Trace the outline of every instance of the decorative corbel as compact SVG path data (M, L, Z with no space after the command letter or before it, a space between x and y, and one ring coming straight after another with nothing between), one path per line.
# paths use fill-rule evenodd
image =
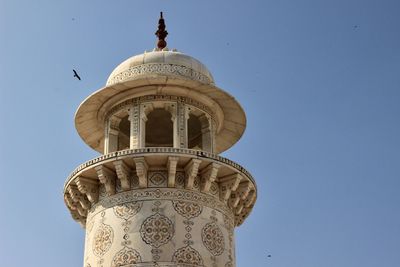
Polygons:
M254 203L256 198L256 194L254 189L252 189L249 193L247 197L243 200L244 206L244 207L248 208L252 206Z
M231 195L230 203L231 207L236 208L240 200L244 200L248 195L253 186L249 181L244 181L239 184L237 189Z
M185 184L185 188L188 189L192 189L194 184L194 180L196 177L198 173L199 166L201 162L201 160L199 159L191 159L188 164L184 167L186 177Z
M64 200L67 205L71 211L75 210L77 209L77 205L72 199L69 193L67 192L65 192L64 195Z
M100 165L95 167L100 183L104 184L106 191L109 195L114 195L116 191L116 176L114 172L108 168L103 165Z
M146 188L147 186L147 176L148 166L144 157L136 157L138 158L134 158L134 160L136 167L136 173L139 179L139 188Z
M220 199L226 203L228 199L229 199L232 192L236 190L239 184L242 179L242 176L238 173L236 173L234 174L219 178L220 190Z
M86 210L90 209L91 205L91 204L79 190L77 186L72 184L71 183L68 187L68 191L73 201L77 203L80 203L81 207Z
M99 184L98 180L96 180L80 176L78 176L75 180L76 183L80 192L86 195L89 201L93 204L97 202L98 201L99 193L99 189L98 191Z
M169 156L168 159L167 167L168 171L168 187L175 187L176 171L177 164L179 160L179 157L177 157Z
M216 163L212 163L202 170L201 174L202 180L200 190L204 193L208 193L211 185L216 179L218 172L219 169L221 165L220 165Z
M116 160L118 161L114 161L113 163L116 169L116 172L117 176L121 183L121 186L122 190L126 191L130 190L130 181L129 176L131 171L128 165L121 160Z

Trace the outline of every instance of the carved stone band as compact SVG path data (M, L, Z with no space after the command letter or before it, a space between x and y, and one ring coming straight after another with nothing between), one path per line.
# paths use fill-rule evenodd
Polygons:
M151 63L149 64L145 64L132 67L114 76L111 80L107 81L107 86L127 81L143 75L154 74L169 75L181 77L188 79L195 80L206 84L210 84L211 80L205 75L192 69L185 66L172 64Z

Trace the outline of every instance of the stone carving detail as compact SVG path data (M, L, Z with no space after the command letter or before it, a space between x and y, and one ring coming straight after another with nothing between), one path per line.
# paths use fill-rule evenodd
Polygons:
M140 234L144 242L152 246L157 248L164 244L168 243L172 238L174 234L174 227L170 219L163 215L156 213L145 220L142 224L140 230Z
M103 199L107 197L107 193L104 185L102 184L100 185L99 186L99 200Z
M123 249L122 249L118 252L116 254L113 258L111 265L111 267L117 267L124 266L132 264L137 264L135 263L141 262L141 257L139 253L135 250L131 248L124 247Z
M107 86L114 85L112 84L123 82L131 79L136 76L156 73L158 74L162 74L179 76L190 79L198 81L203 83L210 84L211 80L205 75L190 68L184 66L171 64L164 64L152 63L150 64L146 64L142 65L134 66L116 75L111 79L107 81Z
M202 210L202 206L196 203L189 202L183 201L173 201L173 206L174 208L179 214L187 219L191 219L197 217L201 214Z
M202 239L203 243L207 249L211 252L212 255L217 256L222 254L225 248L224 237L222 232L220 228L214 223L207 223L202 230Z
M226 263L225 266L226 267L233 267L233 263L230 261Z
M139 212L142 206L142 202L130 202L128 203L124 203L120 205L115 206L113 209L116 216L122 219L128 220Z
M190 266L201 266L203 265L203 261L199 252L194 249L190 246L186 246L186 247L181 248L176 251L173 256L172 261L179 264L190 264Z
M150 176L149 180L151 184L148 186L155 186L155 187L164 185L166 181L166 177L164 173L160 172L153 172L155 173L151 173Z
M233 220L232 213L226 204L222 203L216 198L207 194L186 190L168 189L149 189L135 190L126 192L122 192L99 201L99 202L92 206L88 216L88 220L92 219L95 215L102 211L106 208L114 207L116 205L120 205L124 203L136 201L144 201L156 199L166 199L174 201L187 201L197 203L200 205L209 207L215 209L224 214Z
M214 182L212 184L211 182L210 190L211 191L209 191L212 195L217 196L219 192L218 184Z
M108 225L102 223L99 227L94 235L93 249L93 253L97 256L101 257L103 255L109 250L113 241L113 238L114 234L112 228Z
M176 187L179 188L184 188L185 179L185 175L184 172L176 172Z

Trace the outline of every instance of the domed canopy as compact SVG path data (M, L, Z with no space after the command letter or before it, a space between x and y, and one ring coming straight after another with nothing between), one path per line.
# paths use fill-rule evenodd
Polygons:
M165 49L161 51L146 52L142 54L134 56L126 60L114 69L108 79L106 84L109 85L135 79L142 75L153 74L158 74L170 76L179 76L188 79L199 81L203 83L210 84L214 83L213 77L206 67L199 61L185 54L175 51L169 51Z
M126 60L114 69L108 79L105 87L95 92L82 102L75 115L75 126L82 139L91 147L102 154L104 145L105 116L112 108L125 100L148 95L169 95L187 97L203 104L213 111L217 125L216 132L216 153L220 153L229 148L239 140L245 130L246 124L245 114L241 106L230 94L215 86L212 75L202 63L195 59L182 53L163 49L134 56Z

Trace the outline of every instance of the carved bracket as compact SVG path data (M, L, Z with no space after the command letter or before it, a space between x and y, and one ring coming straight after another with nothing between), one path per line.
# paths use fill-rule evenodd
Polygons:
M116 176L114 172L103 165L100 165L95 167L100 183L104 184L106 191L109 195L114 195L116 191Z
M221 178L219 178L220 188L220 199L223 201L228 202L226 201L230 198L232 191L235 191L239 185L240 181L242 180L242 176L238 173L234 173L236 174L229 175Z
M168 168L168 187L175 187L176 171L177 164L179 160L179 157L174 157L170 156L169 158L168 156L167 170Z
M86 210L90 209L91 205L91 203L86 199L85 195L81 193L76 185L72 185L72 184L68 186L68 191L73 201L77 203L80 203L81 207ZM78 207L79 209L79 206Z
M130 181L129 176L131 172L130 168L121 160L116 160L118 161L114 161L113 163L116 169L116 172L117 176L121 183L121 188L125 191L130 190Z
M99 193L98 188L99 184L97 180L92 180L94 179L87 178L80 176L78 176L75 181L77 185L80 192L86 195L89 201L93 204L97 202L98 201Z
M207 167L203 169L201 175L202 179L201 188L200 187L201 192L206 193L208 193L211 185L216 179L218 172L219 169L221 165L220 165L216 163L212 163L207 166Z
M134 158L134 160L136 167L136 173L139 179L139 188L146 188L147 186L147 176L148 166L144 157L137 157L139 158Z
M185 188L188 189L193 189L194 181L198 173L199 166L201 162L201 160L199 159L191 159L188 164L184 168L186 176L185 184Z

